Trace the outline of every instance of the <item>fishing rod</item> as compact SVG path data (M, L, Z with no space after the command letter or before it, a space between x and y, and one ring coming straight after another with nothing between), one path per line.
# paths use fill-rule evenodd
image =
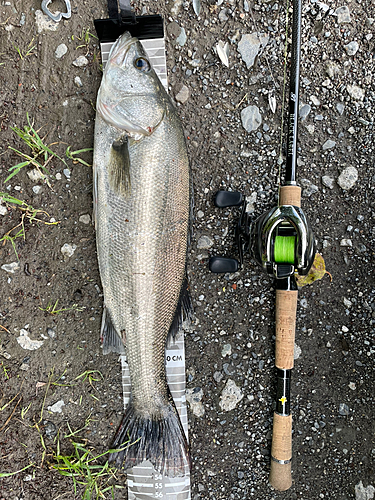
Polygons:
M315 242L312 230L301 208L301 189L296 182L300 59L301 35L301 16L302 4L301 0L293 0L292 42L287 133L287 145L284 184L279 187L279 205L260 216L253 224L246 210L246 201L242 193L219 191L214 198L216 207L242 206L242 212L236 228L236 238L239 256L239 260L223 257L211 257L209 264L210 270L215 273L234 272L243 264L244 251L248 249L255 260L267 274L274 277L276 291L275 321L276 325L275 362L277 375L276 406L273 417L273 425L270 472L269 481L274 488L281 491L289 489L292 483L291 471L292 449L292 418L290 400L291 373L294 363L294 347L298 289L295 274L305 276L310 269L315 257Z

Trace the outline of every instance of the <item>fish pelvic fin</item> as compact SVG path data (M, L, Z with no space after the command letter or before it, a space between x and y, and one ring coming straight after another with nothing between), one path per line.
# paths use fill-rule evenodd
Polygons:
M123 340L117 332L112 322L108 309L104 307L102 319L101 330L101 335L100 333L103 349L103 354L107 354L112 352L120 354L124 354L125 352Z
M129 144L128 137L124 134L118 139L114 141L111 147L108 169L109 181L110 185L114 192L123 196L127 197L131 189L130 166Z
M136 466L146 460L150 461L158 472L169 477L176 477L184 475L187 467L191 468L189 446L177 411L172 398L161 415L146 416L137 412L131 400L126 410L114 440L108 462L118 468L129 469Z

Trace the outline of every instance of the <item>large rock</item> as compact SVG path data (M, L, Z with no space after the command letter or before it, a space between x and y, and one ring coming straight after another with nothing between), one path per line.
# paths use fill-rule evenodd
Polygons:
M262 118L258 106L252 105L245 108L241 111L241 119L243 127L249 132L256 130L260 126L262 122Z
M243 60L246 64L248 69L253 66L256 58L260 51L261 47L265 47L268 42L269 38L266 34L251 33L243 35L238 45L238 49L241 55Z

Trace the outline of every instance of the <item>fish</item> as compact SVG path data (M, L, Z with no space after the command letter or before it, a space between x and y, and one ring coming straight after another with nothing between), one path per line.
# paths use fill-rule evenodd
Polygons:
M191 462L188 442L166 380L165 349L168 336L175 335L182 323L191 313L191 304L186 277L186 266L191 206L191 178L186 142L180 119L170 97L157 76L139 40L125 32L112 47L97 96L94 142L93 179L94 214L98 260L104 298L104 308L101 331L104 354L111 352L125 353L130 372L131 386L131 397L112 445L108 461L118 468L129 469L148 459L161 474L172 477L183 475Z

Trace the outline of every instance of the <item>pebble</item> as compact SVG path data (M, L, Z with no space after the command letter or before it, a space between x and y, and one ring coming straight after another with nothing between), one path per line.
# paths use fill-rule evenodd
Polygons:
M301 356L302 352L301 348L296 344L294 344L294 360L298 359Z
M220 408L224 411L229 411L233 410L236 406L244 397L241 390L232 379L228 379L228 380L220 396L220 400L219 404Z
M334 179L328 176L322 176L322 181L323 185L329 188L329 189L333 189L334 185Z
M347 167L343 170L338 178L337 182L341 188L347 190L352 188L355 184L358 179L358 171L355 167L351 166L350 166L348 167Z
M221 353L223 357L230 356L232 352L232 349L230 344L224 344L223 348Z
M32 189L35 194L39 194L42 190L42 186L38 185L35 186L34 185Z
M176 40L177 42L181 47L184 46L187 40L187 37L185 29L182 26L181 28L181 32L179 36L178 36Z
M332 140L327 140L323 145L322 147L323 151L334 148L336 146L336 142Z
M37 182L41 180L43 180L43 176L40 171L36 169L33 169L27 172L27 174L32 182Z
M79 217L79 222L83 223L84 224L90 224L91 220L91 218L89 214L85 214Z
M353 41L348 44L344 46L344 48L349 56L351 56L355 55L359 48L359 46L358 42L354 41Z
M182 104L183 104L188 101L188 100L190 96L190 92L189 88L185 85L182 86L182 87L175 97L176 101Z
M304 121L310 113L311 111L311 106L308 104L306 104L300 108L299 113L299 114L301 121Z
M346 23L350 23L351 21L349 8L347 6L343 6L336 9L335 14L336 14L338 19L337 20L338 24Z
M6 264L2 265L1 268L2 269L7 272L13 274L20 269L20 263L18 262L12 262L14 263Z
M214 244L214 242L208 236L204 235L200 237L197 243L197 248L200 249L207 249L211 248Z
M300 182L301 186L304 188L302 194L305 197L309 197L314 194L318 192L319 190L318 186L312 184L310 180L303 178Z
M20 336L16 339L18 343L23 349L30 350L34 350L38 349L43 345L43 341L34 340L30 339L28 333L25 329L21 329L20 332Z
M86 57L81 55L76 59L74 60L72 64L77 67L85 67L87 66L89 62L87 58Z
M57 47L55 52L55 56L57 59L61 59L67 52L67 50L68 50L66 45L62 43Z
M65 243L61 248L61 253L64 255L65 259L70 258L74 253L77 247L75 244L71 245L72 244Z
M365 91L363 89L356 85L352 85L348 84L346 87L348 94L355 100L363 100L365 95Z
M242 124L246 131L249 132L256 130L260 126L262 122L262 118L258 106L252 105L245 108L241 111L241 118Z
M351 239L342 239L340 242L340 246L347 247L351 247L353 246L352 241Z
M81 87L83 87L83 84L81 78L78 76L77 75L74 79L74 82L76 86L80 88Z
M186 389L186 399L190 406L190 408L194 415L198 417L202 417L204 415L205 411L204 407L201 401L204 395L202 388L197 387L193 389Z
M7 209L6 206L4 206L0 204L0 215L4 215L3 216L7 213Z
M375 487L370 484L366 487L364 487L362 481L360 481L355 487L355 500L370 500L374 498L375 492Z
M349 406L344 403L340 403L339 408L339 414L343 416L348 416L349 414Z
M255 59L259 53L261 47L265 47L267 45L269 38L267 34L259 33L243 34L240 41L238 44L238 50L240 53L243 60L246 64L248 69L254 65Z
M70 170L67 168L63 170L63 172L65 176L68 179L66 180L70 180L71 174Z
M60 24L55 22L46 15L40 10L36 10L35 13L35 19L37 27L37 30L39 34L43 32L45 30L52 31L56 31Z
M53 422L49 421L45 421L43 422L44 428L44 432L47 438L52 439L54 439L57 434L57 428L55 424Z
M62 413L62 409L65 404L63 400L59 400L59 401L52 405L53 406L48 406L48 410L54 413Z
M222 380L223 376L224 376L222 372L216 371L213 376L214 380L218 383Z
M310 99L312 103L316 106L320 106L320 104L321 104L319 99L315 96L314 95L310 96Z

